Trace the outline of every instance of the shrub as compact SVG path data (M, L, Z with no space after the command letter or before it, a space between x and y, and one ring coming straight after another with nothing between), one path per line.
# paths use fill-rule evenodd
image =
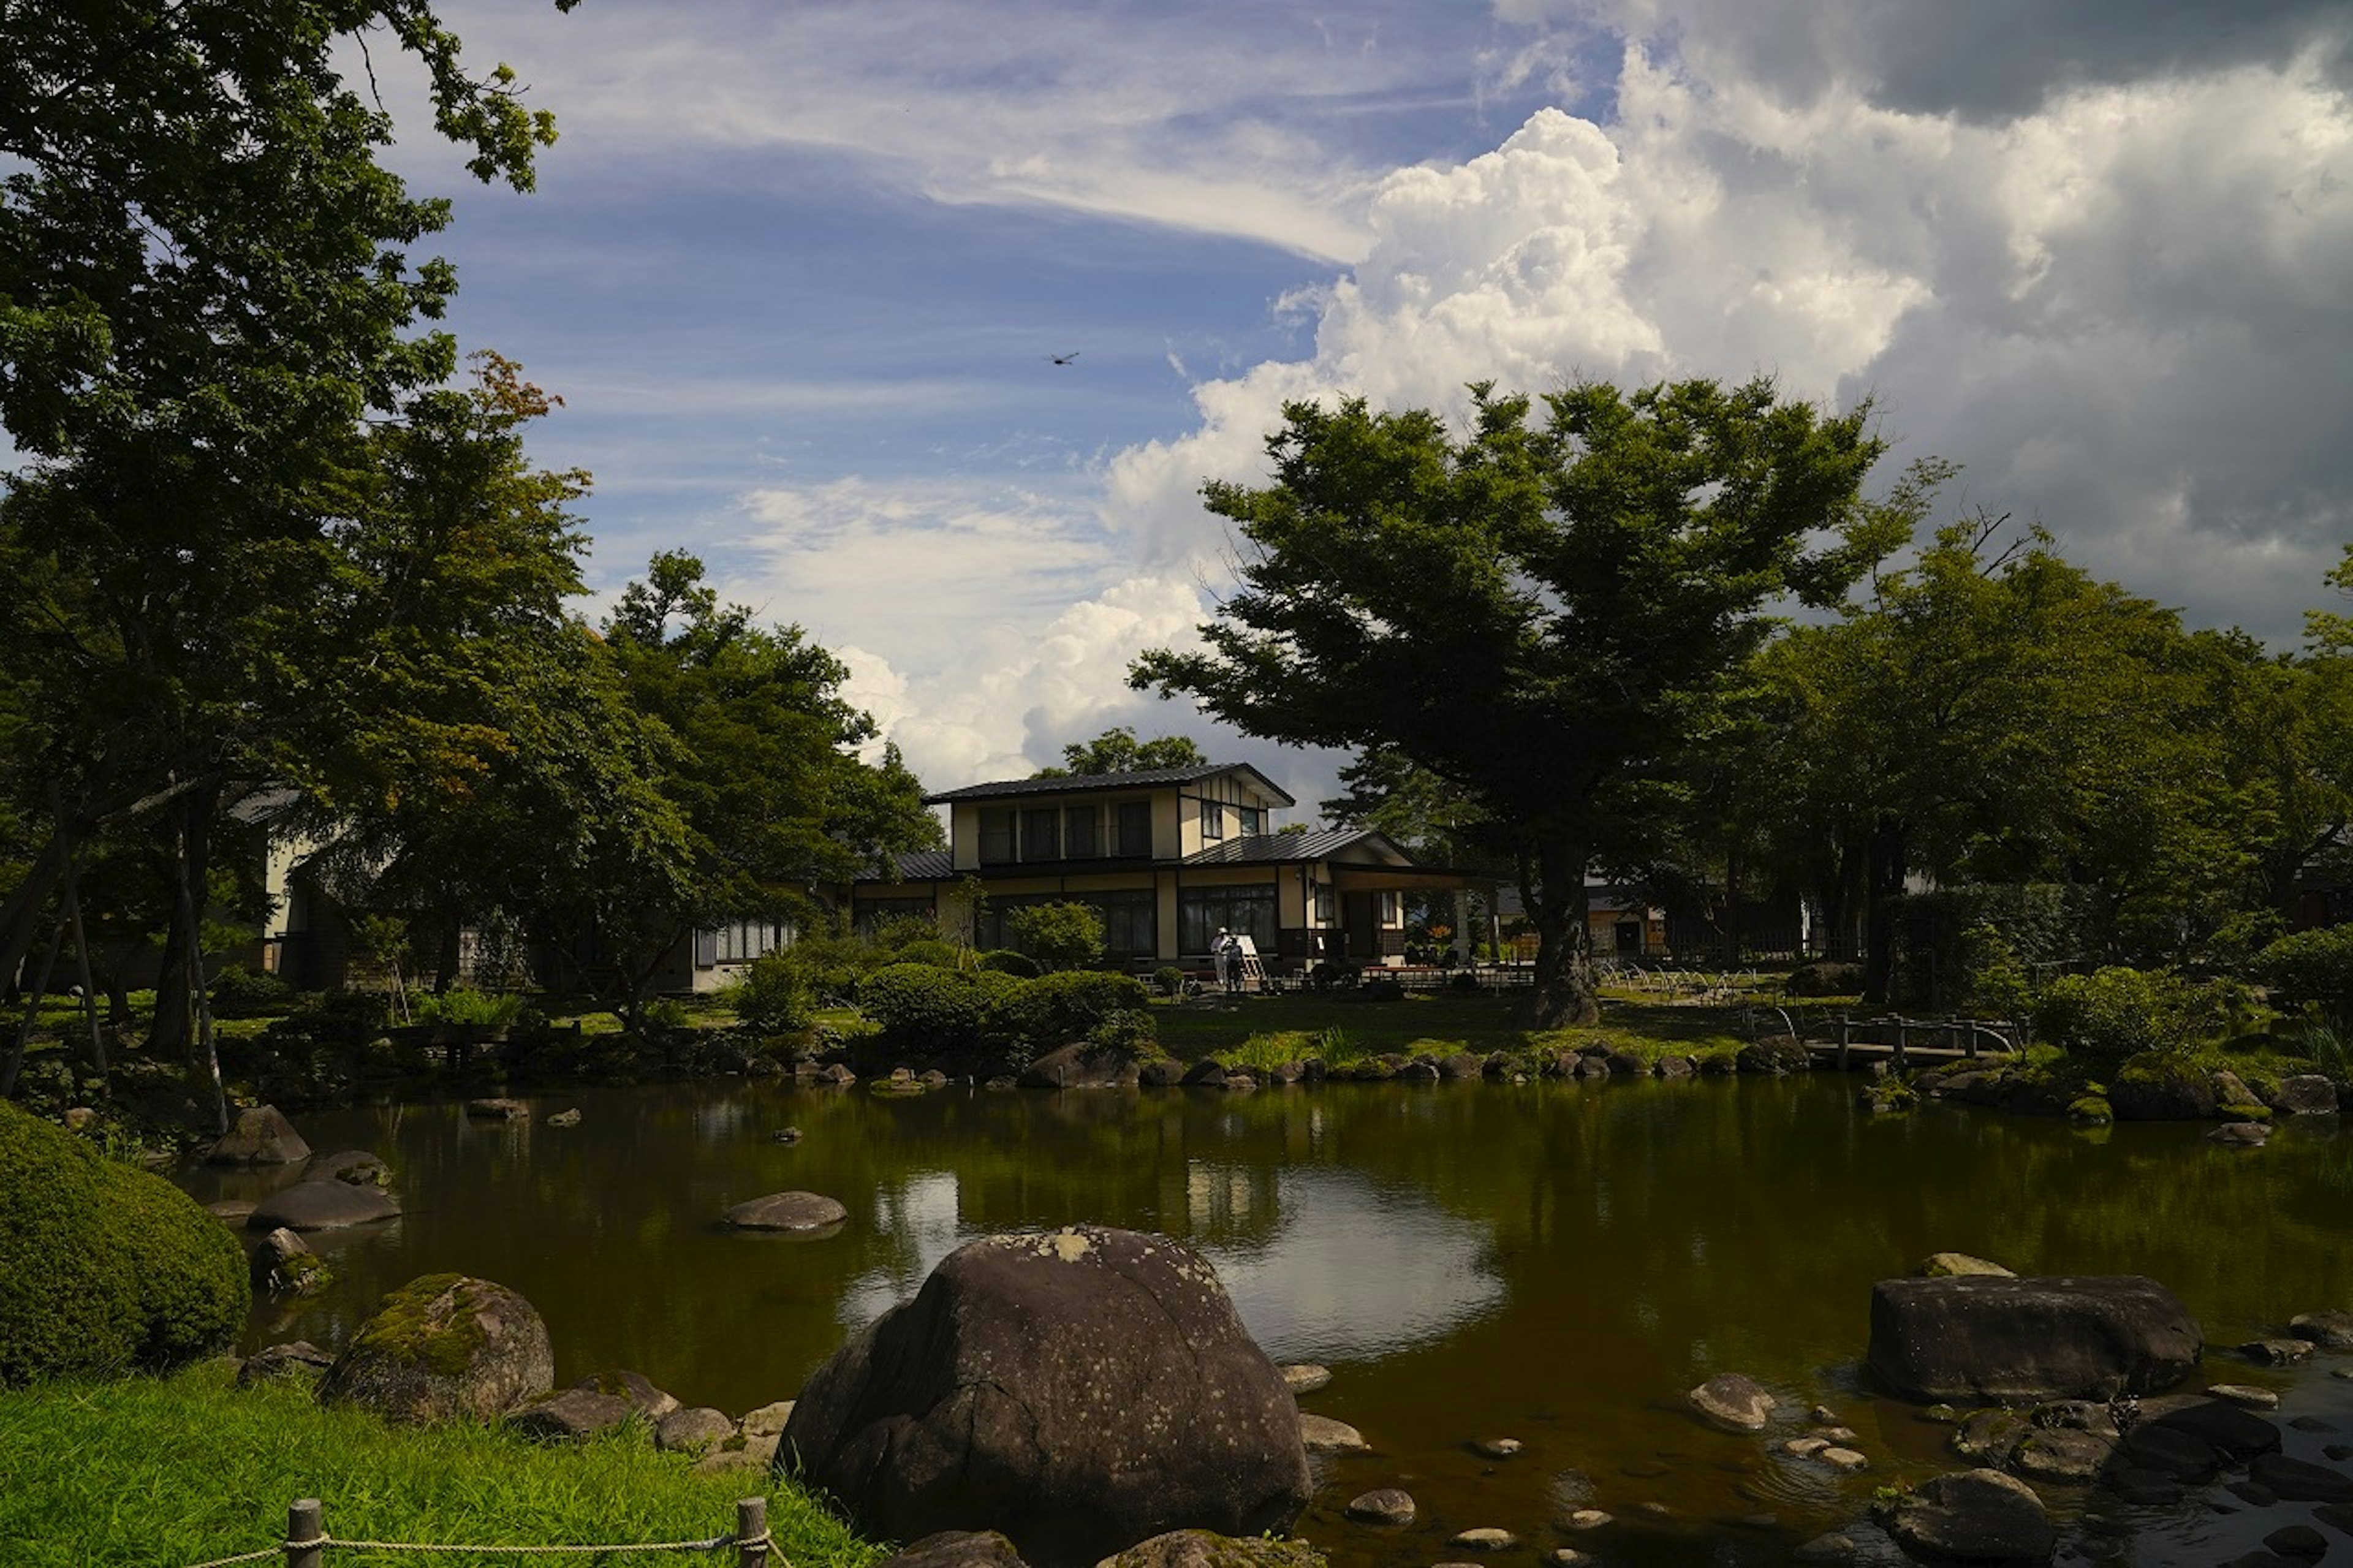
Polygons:
M1800 997L1850 995L1860 994L1864 979L1861 966L1855 963L1823 960L1799 965L1789 976L1785 987L1787 995Z
M997 1017L991 1020L1008 1045L1035 1053L1082 1039L1094 1039L1100 1030L1110 1030L1103 1040L1132 1038L1135 1019L1144 1020L1140 1037L1150 1040L1149 993L1142 983L1127 975L1092 971L1074 971L1049 974L1022 984L998 1006Z
M892 962L899 963L918 963L944 969L957 969L963 967L963 952L956 946L934 937L909 942L898 948L892 955Z
M1017 907L1008 911L1005 924L1017 945L1048 970L1079 968L1100 963L1103 952L1104 929L1101 913L1091 905L1071 901L1059 901Z
M357 1042L382 1033L389 1018L389 1002L385 993L375 991L331 991L308 996L284 1024L291 1031L322 1039Z
M512 1024L522 1011L525 998L516 994L496 994L464 986L454 986L445 994L423 997L413 1010L417 1023L470 1026L505 1026Z
M1044 972L1036 960L1024 953L1010 950L993 950L980 954L976 962L981 969L1025 979L1036 978Z
M792 962L790 946L774 951L754 961L730 996L740 1025L759 1036L794 1035L807 1030L814 1021L815 998L804 966Z
M2336 1019L2353 1024L2353 924L2295 932L2272 942L2255 958L2255 976L2269 989L2275 1003L2291 1008L2310 1006Z
M2094 1063L2116 1063L2147 1054L2171 1056L2187 1052L2226 1025L2229 1007L2228 986L2217 984L2197 984L2171 973L2108 966L2088 975L2062 976L2046 988L2036 1005L2034 1021L2037 1037Z
M69 1133L0 1102L0 1387L62 1375L164 1369L226 1348L240 1330L252 1303L242 1249L220 1224L164 1179L108 1160Z
M290 1009L298 995L293 987L278 975L233 965L223 969L212 981L209 994L210 1004L216 1016L230 1017L254 1016Z
M1187 977L1185 972L1177 966L1173 964L1160 966L1155 973L1155 983L1165 994L1177 996L1183 994Z
M860 1005L864 1015L878 1025L886 1043L897 1048L922 1051L969 1050L980 1042L992 995L1000 987L1028 984L992 972L958 972L920 963L892 963L871 972L860 986Z

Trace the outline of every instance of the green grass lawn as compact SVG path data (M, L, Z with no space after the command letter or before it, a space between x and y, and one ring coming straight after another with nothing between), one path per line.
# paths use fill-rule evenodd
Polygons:
M301 1386L234 1390L225 1363L209 1363L168 1379L55 1384L0 1393L0 1559L14 1568L174 1568L267 1547L282 1540L288 1505L297 1498L320 1498L329 1535L347 1540L485 1545L597 1544L711 1539L733 1532L737 1498L765 1494L777 1557L803 1568L863 1568L882 1555L797 1490L754 1471L697 1475L682 1456L656 1453L641 1434L626 1434L577 1447L543 1447L496 1429L462 1426L407 1430L349 1407L322 1410ZM511 1554L332 1552L331 1563L389 1568L426 1562L459 1568L514 1563ZM566 1554L567 1562L718 1562L702 1552L607 1558Z

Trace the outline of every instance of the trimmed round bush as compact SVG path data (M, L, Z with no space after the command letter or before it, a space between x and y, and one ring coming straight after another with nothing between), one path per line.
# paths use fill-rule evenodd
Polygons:
M949 1051L971 1048L980 1042L988 1005L983 977L1015 986L1023 983L986 972L961 972L918 963L898 963L873 971L860 984L859 996L861 1012L879 1026L888 1044L912 1050Z
M1044 972L1037 961L1021 952L1008 949L989 951L981 954L976 962L983 970L1005 973L1024 979L1035 979Z
M225 1348L234 1341L252 1304L244 1255L230 1233L192 1200L160 1177L107 1160L77 1138L12 1106L0 1102L0 1387L64 1375L164 1370Z
M2341 1014L2353 1014L2353 925L2311 929L2280 938L2264 948L2255 960L2255 973L2279 1004L2293 1006L2312 1005Z
M1818 961L1800 965L1790 974L1786 985L1786 994L1792 996L1827 996L1859 994L1862 989L1863 978L1861 965L1845 962Z
M1071 971L1048 974L1027 984L1005 1003L999 1026L1011 1041L1036 1053L1093 1037L1099 1029L1134 1016L1148 1020L1150 994L1143 983L1126 974L1089 971ZM1147 1022L1145 1037L1151 1037Z
M957 947L946 942L938 940L922 940L905 943L892 955L895 963L914 963L952 970L960 968L962 956Z

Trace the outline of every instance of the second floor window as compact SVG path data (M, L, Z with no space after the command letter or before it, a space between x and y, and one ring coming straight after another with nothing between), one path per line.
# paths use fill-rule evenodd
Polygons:
M1116 808L1117 842L1116 852L1119 856L1132 858L1149 858L1152 853L1152 808L1149 802L1131 802L1119 805Z
M1240 830L1243 836L1255 836L1262 834L1265 830L1263 809L1257 807L1245 806L1239 808Z
M1221 803L1203 798L1199 804L1199 821L1202 837L1206 839L1221 840L1225 836L1223 806Z
M1016 812L1009 808L984 808L979 813L979 861L983 864L1000 864L1012 862L1016 858L1015 843Z
M1021 858L1026 861L1051 860L1059 858L1058 827L1060 813L1053 807L1027 810L1021 813Z
M1092 805L1068 807L1064 813L1063 855L1073 859L1098 858L1103 852L1099 826L1098 809Z

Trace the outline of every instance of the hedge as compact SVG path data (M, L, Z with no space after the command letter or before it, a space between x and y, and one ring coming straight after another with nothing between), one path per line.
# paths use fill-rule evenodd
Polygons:
M251 1308L244 1252L225 1226L165 1180L105 1158L79 1139L13 1106L0 1103L0 1387L62 1375L164 1370L222 1350L234 1342Z

